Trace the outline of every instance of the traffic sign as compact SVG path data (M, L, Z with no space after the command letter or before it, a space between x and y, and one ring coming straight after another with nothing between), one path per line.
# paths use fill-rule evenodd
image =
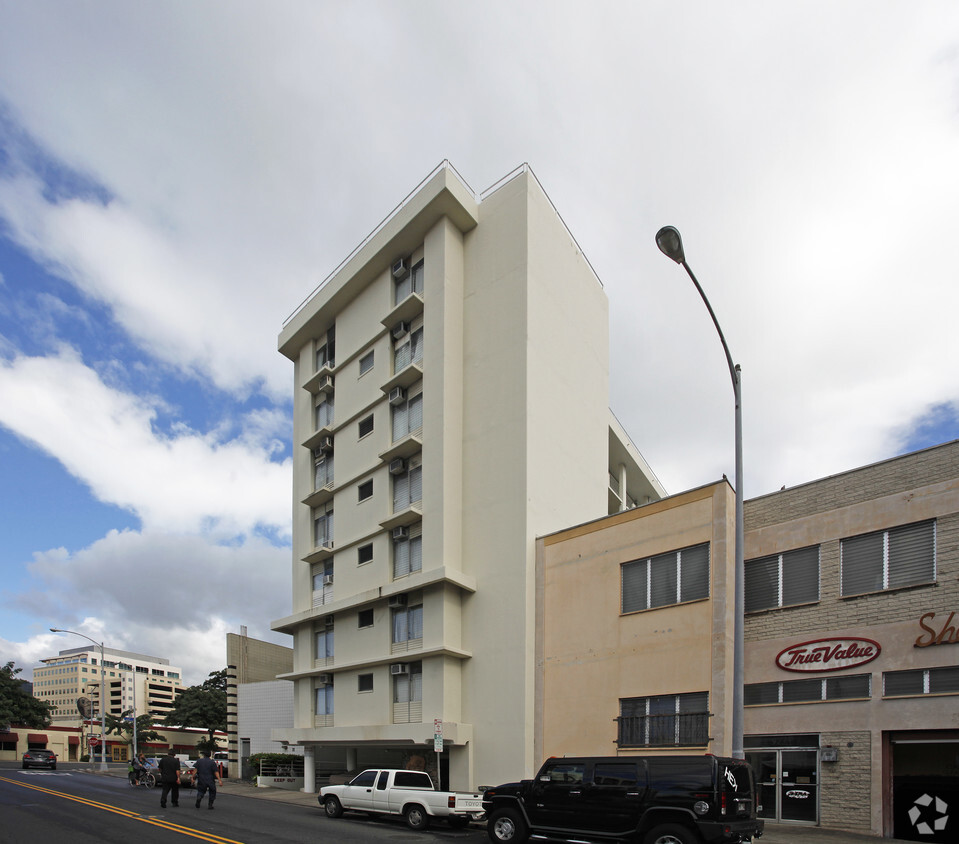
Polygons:
M90 747L97 747L99 744L99 739L95 736L91 736L89 739L89 743Z

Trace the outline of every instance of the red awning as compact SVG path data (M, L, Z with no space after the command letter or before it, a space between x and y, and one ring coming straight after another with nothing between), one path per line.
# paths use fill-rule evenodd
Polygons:
M14 732L0 732L0 741L7 743L17 743L19 738L18 733Z
M27 739L28 743L40 743L47 744L48 739L46 734L28 734Z
M80 741L79 737L71 735L72 736L68 736L68 745L79 745Z

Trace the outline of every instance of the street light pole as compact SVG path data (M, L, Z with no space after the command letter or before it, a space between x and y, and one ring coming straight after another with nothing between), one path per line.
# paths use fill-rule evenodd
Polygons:
M733 360L719 323L707 297L686 260L679 231L674 226L665 226L657 232L655 240L660 251L685 269L700 295L711 317L723 347L733 385L735 408L735 572L733 674L733 697L731 726L732 758L745 759L743 742L744 668L744 535L741 370Z
M106 760L105 693L104 645L102 641L98 643L90 637L78 632L55 628L50 628L50 631L56 633L66 633L81 636L100 648L100 671L101 679L100 688L101 730L100 746L101 750L101 756L100 771L108 771Z

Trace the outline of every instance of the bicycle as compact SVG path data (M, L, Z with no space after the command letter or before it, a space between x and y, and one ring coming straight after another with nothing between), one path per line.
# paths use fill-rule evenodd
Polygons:
M134 779L131 779L130 783L132 787L139 787L152 788L156 786L156 778L153 773L146 771L138 773Z

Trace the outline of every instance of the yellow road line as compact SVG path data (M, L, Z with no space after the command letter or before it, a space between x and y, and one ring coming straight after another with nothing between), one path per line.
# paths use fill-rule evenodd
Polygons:
M150 816L143 816L138 813L112 806L89 799L12 779L0 775L0 781L54 796L66 799L146 823L215 844L244 844L234 840L182 826Z

